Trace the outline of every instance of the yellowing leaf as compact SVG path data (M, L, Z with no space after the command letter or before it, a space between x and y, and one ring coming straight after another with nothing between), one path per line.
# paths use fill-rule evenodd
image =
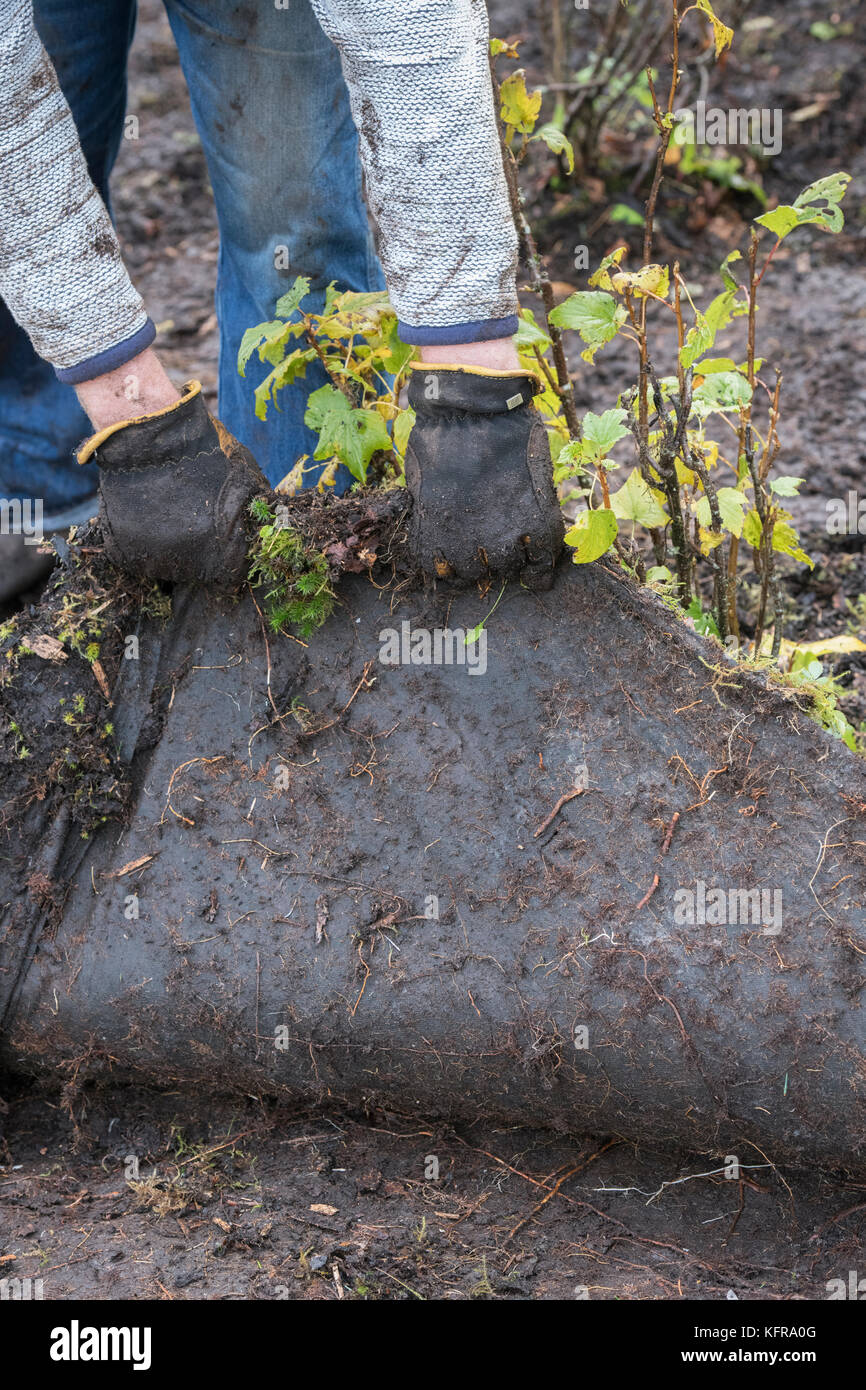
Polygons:
M669 518L659 505L637 468L635 468L624 485L610 497L611 508L615 515L621 519L636 522L647 527L661 527L668 523Z
M696 481L696 474L686 466L678 456L674 461L676 474L679 482L692 488L694 488Z
M756 549L760 547L763 531L762 524L757 510L753 509L745 517L742 534L742 539L749 545Z
M589 285L596 289L609 291L613 289L613 283L609 272L611 266L618 266L628 248L624 245L618 247L603 259L599 267L588 280Z
M542 91L528 92L525 81L525 73L523 69L518 69L503 81L500 88L501 106L501 119L507 127L525 134L531 134L537 121L541 106L542 98Z
M652 294L666 299L669 289L669 268L665 266L650 264L635 272L618 272L611 276L612 287L618 292L622 293L627 289L633 291L641 298L644 294Z
M564 539L566 544L574 548L573 563L578 564L589 563L597 559L609 549L617 535L617 521L613 511L603 508L583 512L577 519L575 525L566 532Z
M844 634L835 637L816 641L808 641L798 645L818 657L828 655L842 655L857 652L866 651L866 645L856 637Z
M811 559L802 549L799 543L799 536L791 525L783 521L776 521L773 530L773 549L814 568L814 563Z
M713 28L715 47L715 54L718 58L724 50L731 45L735 32L718 19L709 0L696 0L697 8L710 19Z
M744 511L747 501L743 493L732 487L723 487L718 490L717 497L723 529L738 537L742 535L744 523ZM712 517L708 497L702 496L695 505L694 509L700 525L710 530L712 526Z
M254 391L256 417L266 420L268 402L275 400L276 392L293 383L296 379L305 377L307 365L316 358L316 351L311 348L306 350L297 348L268 374Z
M703 526L699 526L699 539L701 552L706 555L723 542L724 538L724 532L714 532Z

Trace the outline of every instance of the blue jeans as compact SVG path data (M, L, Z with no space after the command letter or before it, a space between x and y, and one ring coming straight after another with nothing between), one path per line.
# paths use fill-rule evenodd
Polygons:
M251 449L272 485L283 477L302 453L312 456L316 436L302 423L308 395L327 380L318 363L308 369L306 380L283 390L264 423L254 418L254 386L270 368L253 356L244 379L236 371L237 347L246 328L273 317L275 300L303 273L312 281L311 307L321 307L328 283L363 292L385 284L368 226L357 140L337 51L323 33L306 0L279 9L271 0L165 0L208 166L221 236L215 301L220 331L219 413L227 427ZM46 528L86 518L93 513L94 474L74 461L71 450L92 430L70 386L60 384L0 302L0 496L42 498ZM73 113L93 181L108 203L108 178L122 138L126 99L126 62L136 18L136 0L35 0L36 22ZM343 469L338 492L352 480Z

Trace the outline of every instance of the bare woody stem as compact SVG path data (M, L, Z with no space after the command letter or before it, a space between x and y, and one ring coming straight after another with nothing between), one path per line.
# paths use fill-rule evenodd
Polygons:
M653 227L655 212L664 171L664 165L672 134L672 118L679 82L679 0L672 0L672 36L673 42L671 83L665 113L661 110L653 83L651 68L646 71L653 104L654 117L659 134L659 139L652 181L645 211L643 250L643 265L649 265L652 253ZM639 424L642 432L648 429L648 406L649 386L647 366L648 356L646 337L647 302L645 298L641 303L639 340L640 346L639 396Z
M556 374L556 391L561 401L563 413L570 436L573 440L581 439L581 429L560 330L550 322L549 316L555 307L554 293L522 204L516 160L505 140L500 124L499 134L503 165L512 213L520 241L522 253L530 272L533 290L540 295L544 307L545 329L551 339L553 361ZM491 80L496 110L500 108L500 89L492 55L489 62Z

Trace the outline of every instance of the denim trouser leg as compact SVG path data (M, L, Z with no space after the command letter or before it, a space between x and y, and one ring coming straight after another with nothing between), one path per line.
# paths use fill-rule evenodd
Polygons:
M166 0L211 178L221 236L216 305L220 327L219 412L227 427L250 447L270 481L276 485L302 453L312 454L316 437L302 424L308 396L328 379L317 362L304 380L282 391L264 423L254 418L254 387L270 369L254 355L242 380L236 369L237 350L246 328L273 317L275 302L300 274L310 277L314 292L310 302L319 309L329 281L357 291L381 288L384 282L368 227L356 133L337 51L324 35L307 0L293 0L282 9L269 0ZM344 469L339 490L352 480Z
M94 512L94 472L75 463L72 450L92 430L71 386L58 383L52 367L35 354L26 335L0 301L0 496L42 499L45 527L83 520ZM126 62L135 22L136 0L33 0L36 23L74 116L92 178L106 202L108 177L122 137L126 97Z

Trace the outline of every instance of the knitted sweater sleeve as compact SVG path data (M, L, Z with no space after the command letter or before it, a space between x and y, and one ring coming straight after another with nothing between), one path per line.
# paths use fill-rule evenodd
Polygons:
M338 47L358 130L371 210L379 228L387 284L406 340L420 345L469 341L512 334L517 328L516 272L517 242L504 174L488 64L488 19L484 0L311 0L324 31Z
M88 175L73 119L33 23L32 0L0 0L0 294L17 322L26 330L37 352L54 365L60 378L77 383L123 364L151 343L156 332L124 267L110 218Z
M487 61L488 24L484 0L332 0L310 0L323 27L339 49L360 140L372 212L379 227L387 283L406 338L417 344L465 342L511 334L516 330L516 239L507 196ZM107 212L89 178L72 117L33 23L32 0L0 0L0 297L62 379L77 383L123 364L154 340L155 330L127 274Z

